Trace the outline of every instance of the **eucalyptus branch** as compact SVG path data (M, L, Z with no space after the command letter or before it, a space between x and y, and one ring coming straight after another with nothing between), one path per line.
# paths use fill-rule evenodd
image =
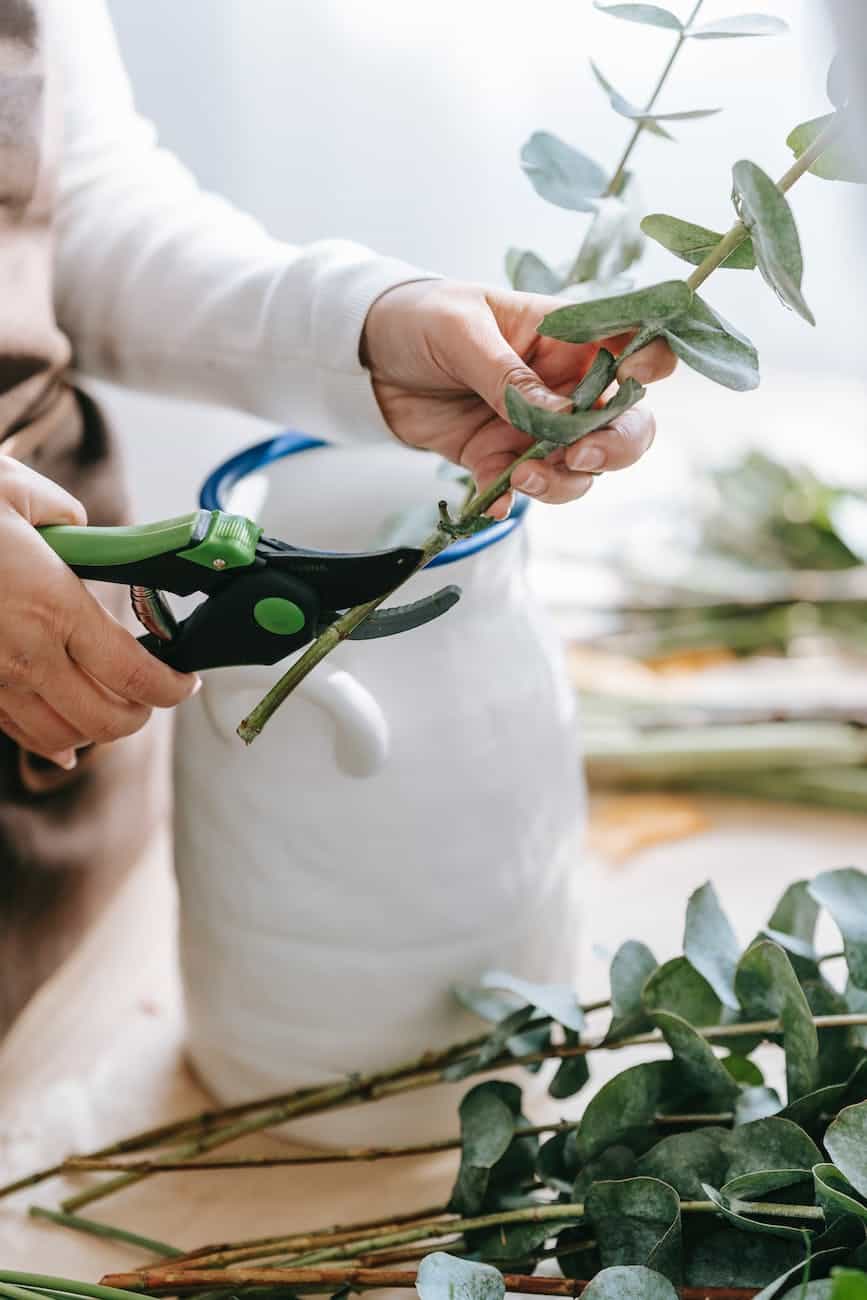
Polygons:
M28 1212L31 1217L49 1221L57 1225L100 1238L114 1240L148 1250L161 1257L181 1257L184 1252L179 1249L164 1242L135 1233L125 1229L87 1218L55 1211L35 1205L30 1207Z
M136 1293L134 1300L138 1300L140 1289L137 1285L129 1291L115 1287L70 1280L61 1277L11 1270L0 1270L0 1286L10 1293L12 1287L26 1288L30 1295L35 1291L60 1292L68 1295L88 1297L92 1300L128 1300L132 1292Z

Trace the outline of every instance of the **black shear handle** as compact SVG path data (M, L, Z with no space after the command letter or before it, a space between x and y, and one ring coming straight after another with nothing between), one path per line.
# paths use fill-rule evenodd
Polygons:
M200 603L187 618L179 622L171 640L163 640L150 632L139 641L160 660L176 670L186 673L220 667L275 664L314 638L319 620L319 601L312 588L292 577L265 568L246 573Z

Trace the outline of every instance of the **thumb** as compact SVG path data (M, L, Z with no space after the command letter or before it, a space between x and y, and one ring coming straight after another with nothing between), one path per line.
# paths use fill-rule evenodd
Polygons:
M509 423L505 402L506 388L515 387L529 403L554 411L572 410L569 398L554 392L543 383L539 376L508 343L491 315L481 327L475 327L470 336L470 344L463 357L461 368L463 381L483 398L488 405L505 421Z

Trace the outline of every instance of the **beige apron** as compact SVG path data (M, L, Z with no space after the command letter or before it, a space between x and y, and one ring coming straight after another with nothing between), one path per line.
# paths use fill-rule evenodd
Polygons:
M52 224L57 156L62 130L57 75L48 74L39 0L0 0L0 454L11 455L60 483L85 504L91 524L123 523L126 504L113 437L95 403L66 380L71 347L53 318ZM31 994L54 971L139 854L156 818L158 800L150 734L143 734L110 747L88 750L72 774L24 751L0 733L0 1035L4 1032ZM117 617L126 617L127 591L102 585L97 594Z

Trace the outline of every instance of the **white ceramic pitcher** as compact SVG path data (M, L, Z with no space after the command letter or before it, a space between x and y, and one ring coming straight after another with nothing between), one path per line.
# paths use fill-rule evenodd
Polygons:
M181 948L192 1062L206 1085L226 1102L382 1067L479 1031L480 1023L460 1010L449 990L456 981L473 982L492 967L540 981L574 979L577 926L575 900L583 804L574 704L556 637L525 581L523 501L517 518L457 545L400 590L400 604L454 582L464 591L459 605L433 623L393 638L345 643L313 673L247 750L234 733L237 724L286 666L222 669L206 674L204 689L180 711L177 733L175 843L181 906ZM379 544L385 519L445 495L437 459L399 446L338 450L286 435L234 459L211 476L201 504L255 515L268 533L303 546L342 551ZM292 1132L316 1142L411 1141L455 1132L455 1089L438 1089L297 1123Z

